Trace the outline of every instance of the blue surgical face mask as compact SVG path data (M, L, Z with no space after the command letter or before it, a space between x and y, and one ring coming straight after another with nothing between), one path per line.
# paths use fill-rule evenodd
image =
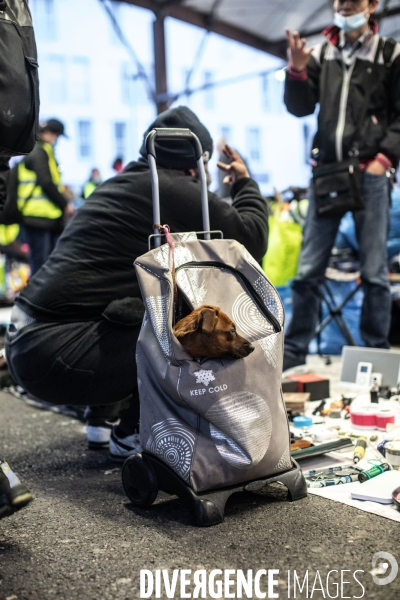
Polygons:
M353 31L362 27L368 22L369 16L367 10L362 12L348 16L344 16L337 12L334 13L334 24L346 33Z

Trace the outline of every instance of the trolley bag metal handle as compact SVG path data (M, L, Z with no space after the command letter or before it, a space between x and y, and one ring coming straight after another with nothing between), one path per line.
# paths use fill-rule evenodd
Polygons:
M156 128L149 132L146 138L146 149L150 168L152 187L153 213L154 224L160 223L159 183L156 162L156 156L155 143L156 139L172 141L187 141L192 145L199 172L200 180L202 211L204 235L205 240L210 240L209 208L208 205L207 180L204 165L202 158L203 152L201 144L197 136L191 130L182 128ZM155 247L161 246L161 237L158 228L154 227L154 239Z

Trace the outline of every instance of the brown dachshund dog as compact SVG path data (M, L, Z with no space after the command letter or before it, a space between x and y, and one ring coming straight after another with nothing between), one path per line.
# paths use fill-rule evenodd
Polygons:
M249 341L237 334L235 325L231 319L217 307L210 305L203 305L194 310L187 316L180 320L174 327L174 334L185 349L190 354L195 358L205 357L208 358L244 358L254 351L254 348Z

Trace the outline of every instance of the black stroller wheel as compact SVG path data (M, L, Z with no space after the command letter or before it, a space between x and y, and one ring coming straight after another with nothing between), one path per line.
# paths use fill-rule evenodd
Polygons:
M158 493L158 489L157 478L151 465L143 458L141 454L137 454L128 458L124 463L122 470L122 481L125 493L134 506L142 507L149 506L154 503Z

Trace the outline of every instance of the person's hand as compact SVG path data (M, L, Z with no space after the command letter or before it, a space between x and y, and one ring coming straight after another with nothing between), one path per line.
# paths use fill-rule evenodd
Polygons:
M217 165L221 170L226 172L227 176L224 178L223 183L229 184L230 183L235 183L239 179L247 177L251 177L243 160L238 153L231 148L228 144L225 144L221 150L230 161L230 164L226 164L218 161Z
M291 32L290 28L285 28L286 33L288 41L288 55L290 64L297 70L301 71L305 70L308 64L313 47L306 49L306 45L307 41L305 38L300 38L298 31Z
M386 171L385 165L381 165L383 164L377 160L373 160L373 161L369 163L366 169L366 172L371 174L378 175L384 175Z
M64 210L64 215L67 216L71 216L75 213L75 209L72 203L70 202L69 201Z
M67 186L64 186L63 194L66 199L68 200L72 200L75 196L74 192Z

